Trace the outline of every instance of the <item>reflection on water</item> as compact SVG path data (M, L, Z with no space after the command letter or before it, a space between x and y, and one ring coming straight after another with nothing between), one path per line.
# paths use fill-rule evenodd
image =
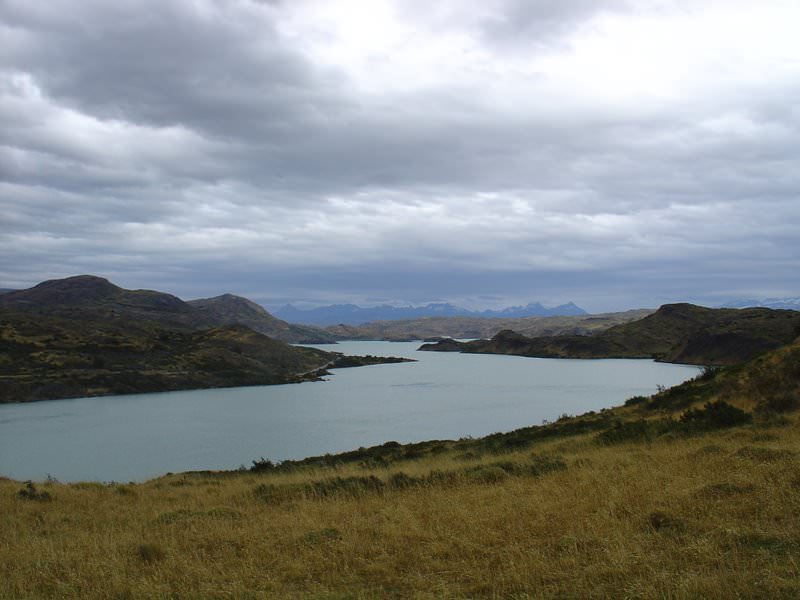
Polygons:
M401 442L479 436L552 420L563 414L575 414L619 404L632 395L655 393L657 385L671 386L697 374L697 368L638 360L557 360L503 356L416 352L419 343L347 342L329 348L348 353L415 357L419 362L340 369L328 381L289 385L192 391L0 405L0 474L18 479L43 479L49 474L63 481L85 480L122 481L147 479L168 472L202 469L232 469L260 457L279 460L347 450L394 440Z

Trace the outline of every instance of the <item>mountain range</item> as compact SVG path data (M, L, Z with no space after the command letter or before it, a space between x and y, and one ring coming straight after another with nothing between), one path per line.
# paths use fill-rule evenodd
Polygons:
M340 304L325 306L304 310L288 304L275 311L275 315L290 322L317 326L344 325L358 325L375 321L389 321L438 317L507 318L518 318L538 316L572 316L587 315L586 311L571 302L551 308L547 308L538 302L520 306L513 306L498 310L471 311L448 303L432 303L422 306L401 306L383 305L371 307L363 307L353 304Z

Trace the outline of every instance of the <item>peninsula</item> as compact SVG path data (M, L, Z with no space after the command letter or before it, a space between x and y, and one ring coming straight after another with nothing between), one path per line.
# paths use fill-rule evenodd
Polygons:
M315 328L294 326L277 319L247 299L229 295L189 302L158 291L123 289L102 278L86 275L44 282L32 288L0 294L0 403L135 393L289 383L317 379L332 368L409 360L383 357L346 357L339 353L289 345L286 341L329 342L333 337Z
M422 345L419 350L474 353L505 354L535 357L592 359L599 358L651 358L665 362L702 365L727 365L741 363L761 354L792 342L800 333L800 311L760 308L736 309L713 309L684 303L664 305L654 313L639 320L614 326L595 335L567 335L551 337L529 337L510 330L503 330L490 339L463 342L450 339Z

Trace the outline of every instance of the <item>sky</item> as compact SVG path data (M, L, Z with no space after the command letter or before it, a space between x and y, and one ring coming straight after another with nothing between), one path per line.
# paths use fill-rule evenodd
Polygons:
M404 1L363 0L0 0L0 288L25 288L47 279L86 273L101 275L126 288L160 289L188 299L235 292L267 305L450 301L468 308L493 308L536 301L551 305L572 301L593 313L683 301L717 305L732 299L800 296L800 3L795 0L562 0Z

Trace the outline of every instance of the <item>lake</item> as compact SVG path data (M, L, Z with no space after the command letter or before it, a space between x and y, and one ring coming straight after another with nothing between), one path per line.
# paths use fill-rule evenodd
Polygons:
M390 441L406 442L480 436L557 419L561 414L576 414L617 405L632 396L654 394L658 385L671 386L697 375L699 368L644 360L591 360L541 359L507 356L417 352L420 342L347 342L319 347L346 353L410 357L420 362L339 369L327 381L285 385L176 392L51 401L25 404L0 404L0 475L22 480L54 477L61 481L139 481L171 472L208 469L234 469L261 457L275 461L343 451Z

